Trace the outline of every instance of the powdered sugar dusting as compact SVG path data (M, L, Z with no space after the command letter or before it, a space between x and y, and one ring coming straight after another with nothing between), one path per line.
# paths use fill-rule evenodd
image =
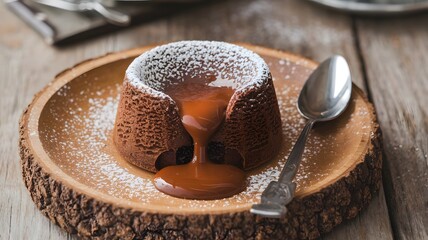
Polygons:
M89 94L68 94L69 86L67 86L57 93L63 100L67 101L65 113L61 112L65 109L58 109L52 108L50 111L53 116L55 121L62 122L59 125L55 124L53 129L49 128L41 133L46 135L51 144L55 143L56 147L51 151L47 151L52 158L59 159L58 165L68 173L99 191L105 192L110 195L117 196L126 196L131 199L138 199L143 201L147 198L135 189L145 189L145 192L153 192L157 191L152 185L150 178L143 178L131 173L129 166L121 165L114 157L109 146L116 113L119 100L119 94L120 84L109 87ZM111 95L107 97L104 95Z
M204 78L207 76L214 76L218 81L221 86L233 86L237 89L261 85L268 77L269 71L267 65L261 57L249 50L239 46L223 42L207 41L181 41L160 46L144 53L133 61L126 71L127 80L138 89L143 90L162 97L167 97L162 91L168 86L183 81L188 78Z

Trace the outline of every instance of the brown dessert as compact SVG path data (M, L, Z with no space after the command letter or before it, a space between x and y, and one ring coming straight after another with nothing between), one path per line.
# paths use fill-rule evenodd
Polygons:
M180 112L176 102L166 92L170 86L176 86L191 79L200 79L205 81L215 79L216 86L229 87L234 90L225 112L225 120L213 134L207 146L208 157L212 162L231 164L246 170L256 167L272 159L277 153L281 144L281 122L279 110L271 75L266 63L256 54L242 47L227 43L203 41L183 41L157 47L136 58L127 69L121 92L121 96L116 119L114 133L114 141L118 150L127 161L148 171L155 172L167 166L188 163L192 160L193 152L192 139L181 122Z

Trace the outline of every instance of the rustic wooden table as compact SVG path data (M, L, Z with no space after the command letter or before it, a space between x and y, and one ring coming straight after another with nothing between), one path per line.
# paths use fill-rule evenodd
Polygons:
M4 7L0 5L0 143L1 164L0 169L0 239L75 239L53 224L36 209L21 179L18 151L18 120L22 112L34 95L46 85L59 71L85 59L116 51L154 43L174 41L185 39L203 39L248 42L284 50L305 56L320 61L333 54L342 54L350 61L354 82L364 90L375 106L384 137L384 158L383 187L367 209L355 219L344 223L322 238L332 239L428 239L428 52L428 17L427 13L411 16L385 19L354 17L322 8L300 0L235 0L213 4L163 19L60 49L48 46L28 27Z

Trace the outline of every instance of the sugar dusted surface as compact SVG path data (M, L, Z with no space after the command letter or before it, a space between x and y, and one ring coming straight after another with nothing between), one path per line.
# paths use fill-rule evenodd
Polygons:
M212 75L216 77L218 83L222 86L230 86L237 89L245 87L251 87L264 82L268 77L269 71L266 63L261 57L249 50L239 46L224 42L208 41L181 41L160 46L142 54L133 61L126 71L127 80L137 89L149 91L154 94L166 97L162 92L167 86L182 81L187 78L198 78Z
M61 106L48 108L53 124L41 128L40 135L49 155L64 172L78 181L96 190L118 198L126 199L149 205L156 205L166 209L176 208L187 210L210 211L213 207L238 208L259 202L260 196L270 181L277 179L290 151L291 147L304 125L305 121L298 113L296 107L297 94L300 89L302 82L311 71L304 62L300 63L292 63L285 59L272 59L266 58L273 75L283 123L284 144L277 158L270 164L255 170L249 173L247 190L230 198L210 201L186 200L171 197L157 191L152 184L152 174L139 169L120 159L112 144L111 137L119 98L120 80L115 84L102 87L96 86L64 86L51 101L52 106ZM298 194L302 194L314 184L321 182L336 168L338 163L347 156L342 153L350 150L343 149L349 141L362 138L370 132L369 126L370 122L364 123L363 119L369 119L369 112L354 99L355 111L338 127L325 132L322 126L312 132L305 153L301 167L296 177L298 185ZM353 125L357 124L352 139L344 133ZM317 159L321 153L327 159ZM349 148L356 147L351 144Z

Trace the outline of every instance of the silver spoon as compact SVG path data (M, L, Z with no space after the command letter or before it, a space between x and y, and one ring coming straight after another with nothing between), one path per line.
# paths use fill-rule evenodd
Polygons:
M261 203L252 205L250 212L264 217L279 218L284 216L287 210L285 206L293 199L296 188L296 184L293 180L299 167L307 138L311 129L315 122L332 120L340 115L346 108L351 97L352 85L351 77L349 67L347 61L342 57L337 55L328 59L321 63L308 79L301 90L298 100L298 109L301 115L309 120L307 123L295 144L283 169L280 174L278 181L272 181L264 191L261 197Z

